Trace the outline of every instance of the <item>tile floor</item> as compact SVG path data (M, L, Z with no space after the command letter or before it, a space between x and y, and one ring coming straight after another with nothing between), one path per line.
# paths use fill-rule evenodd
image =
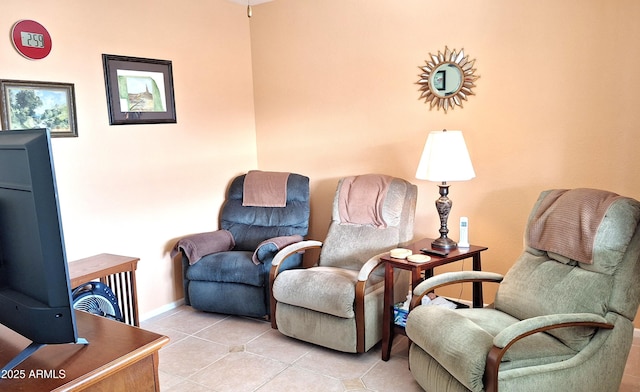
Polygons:
M307 392L356 391L405 392L422 391L409 372L407 362L407 339L403 337L395 338L391 359L387 362L381 361L381 351L379 345L365 354L347 354L326 349L289 338L272 329L268 322L246 318L199 312L187 306L182 306L141 323L143 328L169 336L172 341L160 351L160 379L162 392L186 391L245 392L274 392L303 391ZM620 392L640 392L640 335L636 332L633 348L628 360Z

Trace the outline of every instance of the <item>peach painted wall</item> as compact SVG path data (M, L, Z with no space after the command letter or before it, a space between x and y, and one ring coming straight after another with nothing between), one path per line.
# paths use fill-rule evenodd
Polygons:
M48 58L36 62L24 59L14 51L8 38L0 46L0 78L75 83L80 138L53 140L53 145L69 260L105 252L139 256L140 313L149 316L182 298L179 266L166 254L176 238L185 234L210 230L215 226L220 202L231 176L253 168L296 171L312 177L312 236L321 239L327 229L330 200L339 176L378 171L410 179L419 186L417 237L437 235L435 208L437 185L412 179L428 130L463 129L478 176L472 181L452 184L451 236L457 239L456 221L462 214L470 217L472 242L491 247L484 257L484 269L505 272L520 251L524 221L540 189L583 186L604 188L640 199L640 185L633 177L640 167L634 130L639 121L637 93L640 48L634 43L639 31L640 4L633 0L552 2L545 0L530 4L500 0L465 1L454 4L408 0L401 3L384 0L333 0L313 1L277 0L254 7L254 18L247 20L244 7L222 0L213 0L185 6L170 0L92 2L3 0L0 21L7 35L12 24L19 19L36 19L45 25L53 35L54 49ZM108 126L101 59L105 53L173 60L178 124ZM447 113L432 111L418 99L417 73L428 54L445 47L464 48L476 61L480 77L475 95L461 108ZM627 72L611 73L613 60ZM470 288L465 288L461 297L470 298Z
M5 34L0 41L0 78L75 83L79 138L61 138L52 140L68 257L70 261L104 252L141 257L138 269L139 300L141 317L151 314L183 298L179 265L169 258L168 251L178 236L217 228L218 210L230 178L257 166L251 66L250 33L245 8L223 0L199 1L196 7L171 0L112 1L38 0L3 0L0 9L0 30ZM109 126L101 57L103 53L171 60L173 67L177 117L177 124ZM22 58L13 48L8 36L12 25L20 19L34 19L43 24L52 35L53 50L45 60L33 61Z
M457 223L460 216L469 216L471 242L490 247L483 257L483 269L505 273L521 251L524 223L539 192L551 188L595 187L640 199L638 127L640 123L639 72L640 2L633 0L587 0L516 2L508 0L437 2L420 0L316 1L278 0L257 7L251 26L258 157L259 166L266 170L294 170L312 177L312 236L322 239L327 227L333 193L338 177L369 172L379 172L409 179L419 186L416 237L435 236L439 227L433 202L437 197L437 184L413 179L427 132L444 128L463 130L478 177L470 181L451 184L450 193L454 206L449 220L452 238L458 239ZM432 111L418 97L418 68L430 54L446 48L463 49L477 62L477 95L452 112ZM470 299L471 287L446 293ZM494 288L486 286L486 300L493 298ZM439 270L459 270L458 263Z

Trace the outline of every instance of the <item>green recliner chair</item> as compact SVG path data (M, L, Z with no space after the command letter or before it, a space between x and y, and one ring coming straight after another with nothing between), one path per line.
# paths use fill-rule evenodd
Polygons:
M423 295L445 285L457 282L482 281L499 283L494 305L490 307L452 310L436 306L416 306L409 314L405 330L411 341L409 362L412 375L426 391L570 391L609 392L618 391L633 338L633 322L640 300L640 205L638 201L608 192L589 189L544 191L539 197L529 217L525 235L524 251L504 277L490 272L453 272L434 276L415 287L412 305L419 304Z
M325 242L306 240L286 247L274 257L271 274L273 299L271 303L272 309L272 326L285 335L336 350L346 352L365 352L381 340L384 285L384 271L379 255L412 240L417 191L417 187L402 179L381 175L369 174L340 179L334 200L332 218ZM318 263L309 268L281 270L288 257L306 249L321 248ZM405 300L408 287L408 273L397 273L396 298Z

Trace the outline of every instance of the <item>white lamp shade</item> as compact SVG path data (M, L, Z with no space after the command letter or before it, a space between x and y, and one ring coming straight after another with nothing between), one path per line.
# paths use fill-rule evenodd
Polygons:
M454 130L444 130L442 131L433 131L429 133L416 173L416 179L440 182L469 180L475 177L475 174L462 132Z

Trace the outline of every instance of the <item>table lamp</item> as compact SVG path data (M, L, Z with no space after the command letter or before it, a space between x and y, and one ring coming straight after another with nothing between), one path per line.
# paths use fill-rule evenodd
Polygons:
M445 130L429 132L416 173L416 179L440 182L439 191L440 196L435 203L440 219L440 237L432 242L432 247L448 250L457 248L456 242L447 237L448 232L447 221L453 202L447 197L449 186L446 181L462 181L469 180L475 177L475 173L470 158L462 133L463 132L454 130L450 131Z

